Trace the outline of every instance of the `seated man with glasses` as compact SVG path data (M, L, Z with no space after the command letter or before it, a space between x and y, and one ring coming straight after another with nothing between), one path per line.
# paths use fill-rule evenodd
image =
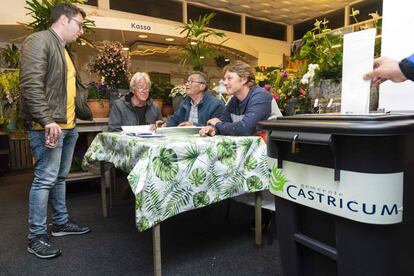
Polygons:
M185 84L186 92L187 97L183 101L179 108L168 120L166 124L167 127L178 126L205 126L208 120L221 115L224 110L224 103L211 95L207 92L208 88L208 78L206 74L200 71L194 71L189 76Z
M109 118L108 131L114 132L122 130L121 126L143 125L154 124L158 120L162 120L162 116L160 108L149 98L149 93L151 86L151 82L147 73L138 72L135 73L130 82L130 93L115 101L112 105Z

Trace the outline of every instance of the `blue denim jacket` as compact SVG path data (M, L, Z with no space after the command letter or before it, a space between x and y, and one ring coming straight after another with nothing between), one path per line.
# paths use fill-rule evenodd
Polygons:
M225 107L223 102L214 97L210 95L208 91L207 91L198 105L198 122L197 126L205 126L208 120L215 117L219 117L224 111ZM167 122L167 127L177 126L180 123L188 121L191 108L191 97L185 97L178 110L171 116L169 118Z

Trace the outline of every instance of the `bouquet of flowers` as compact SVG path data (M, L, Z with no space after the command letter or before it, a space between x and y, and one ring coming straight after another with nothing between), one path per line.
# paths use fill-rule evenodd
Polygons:
M119 42L104 41L103 45L96 56L90 61L88 65L88 69L90 72L95 73L102 77L103 77L105 83L112 88L129 88L129 82L130 74L129 70L130 64L130 58L127 52L123 48L122 44Z
M298 105L294 108L303 113L307 112L310 108L309 103L307 99L308 87L307 83L303 83L297 74L284 70L275 67L271 67L264 70L259 69L261 68L256 68L257 75L255 81L273 96L282 112L287 113L288 109L289 102L294 102Z

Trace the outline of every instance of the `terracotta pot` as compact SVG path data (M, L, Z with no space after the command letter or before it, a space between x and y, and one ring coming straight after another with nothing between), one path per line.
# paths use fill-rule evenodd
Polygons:
M173 111L173 106L169 104L164 104L162 108L162 113L163 117L168 117L168 116L173 114L174 110Z
M105 118L109 116L109 100L98 100L88 99L87 102L88 105L91 110L93 118Z
M160 111L161 109L162 111L163 103L162 99L153 99L153 102L156 104L160 107Z

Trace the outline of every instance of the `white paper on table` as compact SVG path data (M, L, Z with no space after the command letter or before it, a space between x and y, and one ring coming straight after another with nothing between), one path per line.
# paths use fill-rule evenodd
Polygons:
M400 0L383 0L383 14L382 27L381 50L381 55L398 61L411 55L414 51L414 37L409 30L409 28L414 20L414 1ZM383 108L386 111L412 111L414 108L414 82L410 81L406 81L402 83L394 83L390 81L387 81L380 85L379 96L379 108Z
M139 134L149 134L154 133L150 131L150 125L138 125L136 126L121 126L122 129L125 133L130 134L138 135Z
M363 75L372 70L373 66L376 28L366 30L344 35L343 60L342 86L341 103L341 114L369 114L370 85L370 81L363 80Z

